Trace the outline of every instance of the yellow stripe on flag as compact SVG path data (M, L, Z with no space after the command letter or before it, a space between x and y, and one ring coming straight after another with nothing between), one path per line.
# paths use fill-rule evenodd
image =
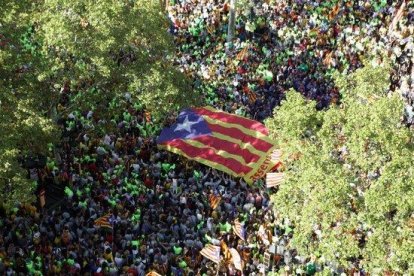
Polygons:
M246 166L250 166L250 167L254 166L255 162L246 163L244 159L239 155L235 155L227 152L223 150L218 150L214 148L208 146L200 142L188 139L189 140L185 140L186 143L199 148L206 149L210 149L214 151L217 154L225 158L232 158L238 161L244 165Z
M208 33L211 35L213 35L215 31L215 30L214 26L208 25L207 28Z
M270 155L263 155L251 172L244 176L244 180L249 184L252 184L254 181L263 177L273 168L276 166L277 162L273 162L271 159ZM273 151L277 147L275 146L269 151Z
M213 195L215 194L210 194L209 198L210 206L213 210L217 208L219 205L221 201L221 197L219 196Z
M231 254L227 245L224 240L221 240L220 242L220 246L223 253L224 259L226 260L230 260L231 258Z
M112 215L108 214L106 215L105 215L99 218L94 221L94 225L97 226L105 228L112 228L112 226L109 220L110 216Z
M210 167L218 169L225 172L226 173L236 177L241 177L237 173L226 167L216 163L212 161L207 160L203 158L197 157L191 157L189 156L179 149L175 148L177 147L173 147L166 145L160 145L159 143L158 147L161 149L165 149L174 153L185 156L187 158L194 160Z
M231 142L235 144L238 144L242 149L246 149L247 150L251 153L256 155L261 156L263 155L263 152L255 148L249 143L245 143L238 139L216 132L212 132L212 136L213 136L220 139Z
M239 60L244 60L245 58L248 54L249 45L246 46L237 54L236 59Z
M249 100L250 103L254 103L257 99L257 94L254 92L250 90L247 92L247 93Z
M235 128L250 136L264 141L265 142L272 144L274 143L267 135L263 134L260 132L249 129L246 128L238 124L226 123L228 122L220 121L218 124L218 120L215 120L210 118L206 116L201 116L210 124L215 125L219 125L226 128Z
M268 131L262 123L240 116L221 111L212 107L208 107L193 108L192 111L202 118L210 129L210 133L192 138L167 138L167 142L158 144L159 148L163 148L224 172L237 177L243 177L246 182L251 184L256 180L263 177L276 166L277 162L273 162L278 157L274 152L276 145L268 136ZM172 131L168 127L164 135L168 137L167 132Z

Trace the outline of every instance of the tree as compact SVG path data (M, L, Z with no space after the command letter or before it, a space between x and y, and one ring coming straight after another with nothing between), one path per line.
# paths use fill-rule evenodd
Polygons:
M124 98L129 94L132 102L152 113L152 118L159 119L171 112L174 112L197 101L199 97L192 92L190 84L183 74L175 69L170 58L173 48L173 42L167 31L167 21L159 6L159 1L146 1L142 0L130 1L64 1L58 0L36 1L1 1L2 7L0 14L0 61L1 65L0 96L0 183L1 201L9 207L18 202L26 202L33 199L32 194L35 184L26 179L27 172L21 168L18 158L28 155L48 154L48 143L58 143L59 132L57 123L58 119L73 111L83 112L91 110L99 114L100 119L110 118L114 112L124 112L120 106L111 104Z
M294 221L295 227L293 238L293 244L302 255L318 255L321 261L329 261L347 267L350 261L359 260L362 267L375 274L383 274L387 272L414 272L414 239L412 235L414 224L414 170L412 166L414 160L413 131L405 127L401 122L403 114L403 101L397 93L389 91L389 67L385 65L375 67L369 63L347 76L336 74L335 81L341 92L342 102L340 106L331 106L328 110L316 111L315 102L307 100L294 91L289 91L281 105L275 109L273 118L268 119L266 123L274 138L285 153L286 178L284 183L273 197L277 212Z
M115 97L129 93L133 100L141 102L147 110L159 116L192 104L198 97L192 92L191 87L184 75L175 69L168 56L172 54L173 44L172 37L167 34L168 25L166 17L162 12L158 1L114 1L106 0L97 2L77 0L73 1L49 0L37 5L34 13L32 22L35 27L35 34L36 40L41 46L40 52L44 59L43 64L38 71L38 78L41 82L48 83L55 96L51 102L55 107L59 101L58 92L67 84L74 100L71 105L80 107L84 110L106 109L109 102Z
M23 1L2 1L0 15L0 142L0 201L7 210L19 202L24 203L33 200L33 190L37 185L27 178L27 171L22 168L19 159L23 156L45 154L47 150L47 144L56 140L56 129L51 121L45 116L45 111L38 95L40 87L36 82L30 68L35 61L29 49L25 47L27 36L27 24L29 16L26 12L31 8L29 2Z

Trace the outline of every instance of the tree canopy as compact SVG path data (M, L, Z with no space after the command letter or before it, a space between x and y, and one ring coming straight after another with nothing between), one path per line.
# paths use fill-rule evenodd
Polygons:
M25 202L33 199L33 190L36 184L27 179L27 173L21 166L19 158L29 154L34 155L47 152L47 143L55 141L56 137L56 129L52 122L45 114L44 103L41 102L40 85L30 71L33 59L31 53L27 48L27 24L29 17L27 11L30 7L26 1L2 1L0 15L0 134L0 186L1 202L7 207L19 202Z
M317 111L315 102L307 100L293 90L289 91L281 105L274 110L274 117L266 120L273 137L284 151L284 160L286 167L286 180L273 198L278 213L294 221L295 227L293 238L293 244L301 254L316 255L320 260L346 266L348 262L358 260L369 271L381 274L388 271L399 272L414 270L414 246L412 236L414 225L414 170L412 166L414 161L413 132L402 123L403 109L403 102L398 93L389 91L389 69L387 65L376 66L372 64L371 63L349 75L335 75L335 81L341 92L341 104L322 111Z
M39 5L34 13L35 38L41 46L40 51L45 60L38 75L40 81L51 81L56 89L61 89L66 82L74 95L72 104L94 110L102 108L116 96L123 95L128 92L134 100L138 100L150 111L158 115L179 109L190 104L193 98L189 96L191 89L183 74L174 68L168 57L173 53L173 39L167 34L168 26L166 17L161 11L158 1L95 1L71 1L47 0L43 5Z
M161 13L159 1L71 1L47 0L43 1L1 1L2 5L0 24L0 61L1 65L0 94L0 141L0 190L6 206L29 200L35 185L26 179L27 174L20 166L18 158L29 155L48 154L48 144L58 142L59 132L57 121L72 112L98 112L101 119L112 116L117 112L122 115L122 111L118 103L127 97L132 102L151 113L154 120L160 119L170 112L174 112L197 101L198 97L193 93L189 82L183 74L174 68L170 56L173 52L173 41L167 31L168 26L165 14Z

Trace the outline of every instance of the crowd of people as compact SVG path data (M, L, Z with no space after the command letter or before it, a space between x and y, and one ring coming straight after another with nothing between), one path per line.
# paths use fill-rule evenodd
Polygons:
M152 119L127 94L114 103L124 114L113 119L114 129L99 136L90 132L103 121L91 111L77 111L60 120L64 139L59 151L59 159L49 161L44 169L38 170L36 178L40 185L54 181L65 187L65 195L60 204L49 210L42 210L34 205L22 205L0 219L0 275L50 275L54 274L83 275L144 275L152 270L162 275L242 275L223 255L227 248L235 248L242 258L244 275L258 275L266 269L265 253L271 250L275 269L291 274L314 274L317 270L327 269L335 273L354 270L364 274L363 269L354 263L345 268L333 263L323 263L313 256L299 256L289 243L294 227L287 219L279 218L270 201L271 191L259 185L250 186L240 180L156 148ZM382 54L388 55L393 65L392 88L399 90L406 100L407 121L414 123L414 77L413 60L414 14L412 1L346 1L309 1L295 0L267 1L244 1L238 12L234 43L227 45L226 38L230 4L220 0L178 0L168 7L171 23L170 32L174 35L177 48L176 65L194 80L194 88L202 92L208 104L224 110L262 120L271 115L272 110L283 98L284 91L293 88L308 97L317 100L319 109L341 100L332 80L333 71L349 72L361 66L363 56L374 57L373 61L381 62ZM222 263L216 264L199 254L207 243L222 247ZM245 239L236 234L233 228L238 220L246 233ZM95 223L101 218L105 225Z
M273 109L283 98L284 91L293 88L307 97L318 101L318 109L339 101L338 89L333 84L332 76L335 71L345 74L362 66L363 58L380 64L386 58L390 60L393 66L392 81L392 92L398 88L407 101L407 114L409 122L413 122L414 84L413 54L414 14L412 1L312 1L290 0L276 1L240 0L236 20L236 33L233 45L227 45L226 39L229 5L227 1L211 0L181 0L169 7L170 18L173 25L171 31L175 36L179 48L176 61L177 65L195 79L196 88L203 92L210 103L230 112L236 112L261 120L271 115Z
M66 187L64 202L48 212L39 212L31 205L17 207L10 216L1 220L0 251L0 273L7 275L18 273L35 275L66 274L74 275L88 273L96 275L144 275L151 270L163 275L211 275L217 271L224 273L232 271L231 275L239 275L231 264L219 266L200 255L200 250L209 243L237 249L245 262L245 273L252 275L259 272L263 263L263 255L273 236L278 236L281 244L287 244L291 228L290 224L276 225L268 191L255 187L250 187L244 182L157 149L153 138L142 138L140 128L148 123L145 114L140 110L135 109L127 97L120 104L128 110L116 121L118 128L114 133L94 138L89 137L87 129L97 122L92 112L82 113L73 112L62 123L63 135L69 138L63 143L60 155L60 163L49 160L45 170L39 170L38 179L41 185L53 177ZM243 239L237 236L232 227L237 219L247 234ZM96 220L106 216L107 228L97 224ZM255 235L260 230L265 232L265 239ZM210 201L211 196L220 200L217 204ZM295 252L286 249L291 259Z

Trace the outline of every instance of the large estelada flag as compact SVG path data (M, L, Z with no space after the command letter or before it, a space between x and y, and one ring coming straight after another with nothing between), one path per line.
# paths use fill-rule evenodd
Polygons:
M199 162L237 177L243 177L247 183L251 183L260 178L277 165L277 161L270 158L276 146L268 136L268 130L262 123L215 109L211 107L201 107L183 110L179 115L175 124L170 127L163 129L157 141L158 147L163 148L169 151L182 155Z

